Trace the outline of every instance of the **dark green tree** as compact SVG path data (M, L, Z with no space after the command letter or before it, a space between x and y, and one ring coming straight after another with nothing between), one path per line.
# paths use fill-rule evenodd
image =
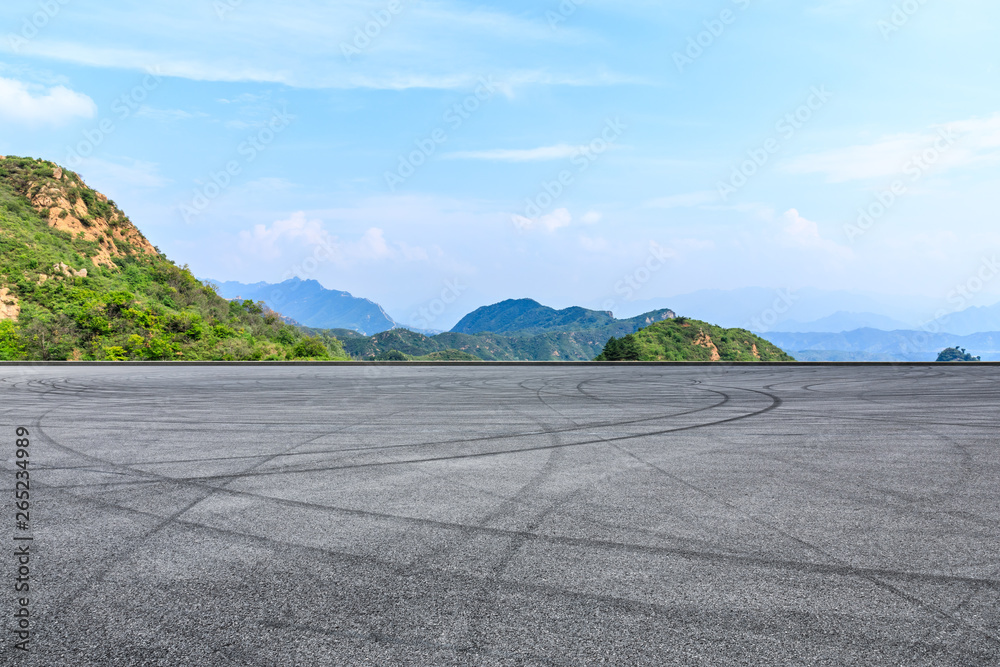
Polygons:
M979 356L973 356L966 351L965 349L958 346L951 348L947 348L940 353L937 359L937 362L974 362L982 360Z

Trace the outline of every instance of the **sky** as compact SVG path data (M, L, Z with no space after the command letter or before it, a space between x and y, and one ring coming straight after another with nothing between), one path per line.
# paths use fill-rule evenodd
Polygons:
M706 289L842 290L926 302L930 310L952 310L1000 301L997 174L1000 162L1000 5L993 0L573 0L484 2L400 0L307 1L221 0L7 0L0 7L0 154L44 158L69 167L118 203L157 247L204 279L278 282L296 276L379 302L398 320L446 330L471 309L508 298L530 297L553 307L580 305L625 313L635 304Z

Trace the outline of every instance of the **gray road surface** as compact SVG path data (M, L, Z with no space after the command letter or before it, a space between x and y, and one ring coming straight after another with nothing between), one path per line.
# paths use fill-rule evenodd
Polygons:
M965 366L858 367L136 367L0 367L0 436L3 488L14 487L14 426L31 431L31 654L13 650L15 559L3 558L4 665L1000 665L1000 368ZM10 494L2 515L5 554L15 549L15 512Z

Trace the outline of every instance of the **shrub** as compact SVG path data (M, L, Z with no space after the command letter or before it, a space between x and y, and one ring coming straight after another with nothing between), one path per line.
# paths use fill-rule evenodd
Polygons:
M305 337L297 342L292 351L292 358L304 358L329 359L330 355L326 345L318 337Z

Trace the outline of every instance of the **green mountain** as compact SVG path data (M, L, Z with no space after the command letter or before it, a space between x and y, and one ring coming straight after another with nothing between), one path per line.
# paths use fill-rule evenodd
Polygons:
M726 329L701 321L684 318L677 318L653 324L621 339L610 339L596 361L722 361L745 362L774 361L793 361L795 360L773 344L743 329Z
M177 266L156 250L112 200L86 186L79 175L49 162L27 158L0 158L0 360L266 360L347 358L335 336L307 337L297 328L283 323L278 314L251 300L229 302L195 278L187 268Z
M396 329L367 337L352 331L337 329L326 331L307 329L310 333L321 337L330 336L340 340L348 354L354 359L367 360L382 359L385 355L394 350L408 357L417 358L432 354L457 351L485 361L578 361L591 360L603 349L607 337L592 331L572 332L557 331L532 336L485 333L475 335L447 332L430 337L404 329Z
M593 331L599 337L622 336L655 322L675 317L674 312L667 309L656 310L625 320L617 320L611 312L590 310L580 307L574 307L558 310L542 305L530 298L505 301L480 308L464 317L451 331L452 333L477 334L486 332L515 334L529 336L552 332L570 332Z

